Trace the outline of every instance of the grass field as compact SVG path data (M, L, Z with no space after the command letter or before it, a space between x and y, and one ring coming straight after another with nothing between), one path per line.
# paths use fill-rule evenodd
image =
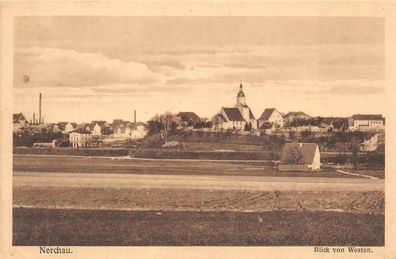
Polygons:
M197 212L149 211L140 212L80 210L17 209L13 210L13 245L38 246L42 245L85 246L97 246L101 245L114 246L200 246L204 245L215 246L311 246L317 245L336 246L384 246L384 215L367 215L348 213L326 212L272 212L250 213L226 212Z
M157 160L144 160L90 157L81 157L26 155L14 155L13 164L14 171L54 172L89 173L115 173L126 174L130 173L135 174L161 174L184 175L236 175L259 176L284 176L329 177L352 178L358 178L358 177L340 173L330 169L319 172L279 172L272 166L265 162L244 162L220 161L187 161L177 160L173 161Z

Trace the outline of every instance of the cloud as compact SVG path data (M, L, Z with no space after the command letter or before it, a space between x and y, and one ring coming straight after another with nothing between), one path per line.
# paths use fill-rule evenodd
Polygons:
M57 87L61 86L78 87L101 85L119 83L139 83L144 84L161 82L165 80L163 74L154 72L145 64L134 61L122 61L118 59L111 59L100 53L82 53L72 50L33 47L25 49L16 49L14 60L15 60L14 79L15 87L33 87L46 86ZM22 79L25 74L31 78L27 85Z

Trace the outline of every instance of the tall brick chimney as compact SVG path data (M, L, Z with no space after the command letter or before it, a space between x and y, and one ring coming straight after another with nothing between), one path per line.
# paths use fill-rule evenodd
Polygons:
M39 120L38 124L41 124L42 123L41 110L41 103L42 95L40 92L39 97Z

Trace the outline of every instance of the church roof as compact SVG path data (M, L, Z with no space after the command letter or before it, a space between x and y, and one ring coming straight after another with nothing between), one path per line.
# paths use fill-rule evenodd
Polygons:
M249 109L249 119L251 119L255 120L255 118L250 108Z
M245 121L243 117L238 108L224 108L223 106L223 110L229 121Z

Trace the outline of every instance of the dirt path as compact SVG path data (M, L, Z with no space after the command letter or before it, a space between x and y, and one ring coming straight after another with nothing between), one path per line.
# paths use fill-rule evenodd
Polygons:
M338 172L349 175L358 176L365 177L371 179L378 180L379 178L372 176L362 174L358 174L345 171L341 170L337 170L337 172Z

